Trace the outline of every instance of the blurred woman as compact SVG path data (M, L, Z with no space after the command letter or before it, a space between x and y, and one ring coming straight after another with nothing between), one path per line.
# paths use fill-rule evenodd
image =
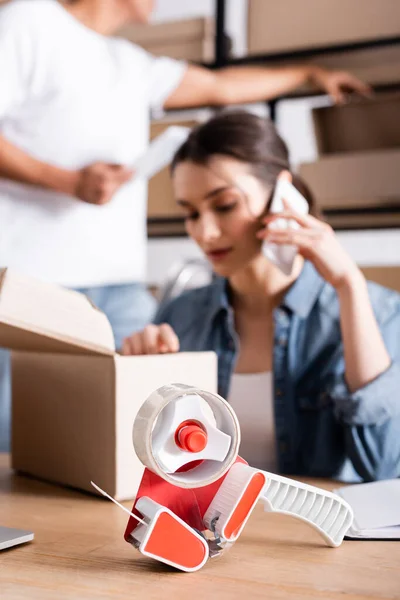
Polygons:
M400 297L397 293L366 281L357 266L341 246L331 227L321 220L310 193L290 172L287 149L271 122L243 112L233 112L218 116L194 130L175 158L172 168L174 192L185 216L187 232L203 251L218 276L211 285L185 293L162 308L153 324L124 341L124 354L143 354L214 350L218 355L218 392L231 403L238 415L242 431L241 455L253 466L283 473L367 481L400 476ZM301 216L287 207L282 214L269 214L268 208L278 177L291 178L309 202L310 215ZM262 241L280 245L295 245L299 249L292 273L285 276L262 252ZM299 229L277 230L271 225L280 218L295 220Z

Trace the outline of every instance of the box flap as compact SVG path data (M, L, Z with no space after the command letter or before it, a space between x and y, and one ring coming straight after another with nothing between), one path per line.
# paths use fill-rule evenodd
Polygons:
M77 292L65 289L59 286L38 281L8 269L0 269L0 346L15 350L80 354L113 355L115 351L114 339L111 327L105 315L91 303L87 297Z

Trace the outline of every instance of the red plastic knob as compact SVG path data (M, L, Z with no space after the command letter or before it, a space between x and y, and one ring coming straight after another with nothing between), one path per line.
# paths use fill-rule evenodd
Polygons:
M198 453L204 450L207 444L208 439L207 434L197 423L189 423L191 424L184 423L178 429L176 433L176 441L180 448L192 453Z

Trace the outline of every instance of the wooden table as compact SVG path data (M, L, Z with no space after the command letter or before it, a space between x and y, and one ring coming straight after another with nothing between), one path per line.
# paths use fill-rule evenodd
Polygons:
M315 532L301 522L279 515L264 514L262 506L257 507L238 542L223 557L210 561L201 571L191 574L179 573L143 557L122 539L127 517L116 507L105 500L12 474L7 455L0 455L0 525L35 531L35 542L0 553L0 599L15 599L60 600L67 599L170 599L178 600L213 599L270 600L279 599L314 600L331 599L352 600L383 598L400 599L400 544L392 542L346 542L338 549L327 548ZM318 481L321 487L332 489L333 483Z

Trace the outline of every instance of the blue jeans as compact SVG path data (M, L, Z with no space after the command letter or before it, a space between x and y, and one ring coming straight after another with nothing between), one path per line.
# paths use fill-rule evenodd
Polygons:
M116 348L121 348L123 339L135 331L139 331L154 318L156 307L156 301L142 284L126 284L101 287L83 288L77 290L90 298L98 308L104 312L109 320L113 330ZM0 452L9 452L10 444L11 398L10 355L8 351L0 349Z

